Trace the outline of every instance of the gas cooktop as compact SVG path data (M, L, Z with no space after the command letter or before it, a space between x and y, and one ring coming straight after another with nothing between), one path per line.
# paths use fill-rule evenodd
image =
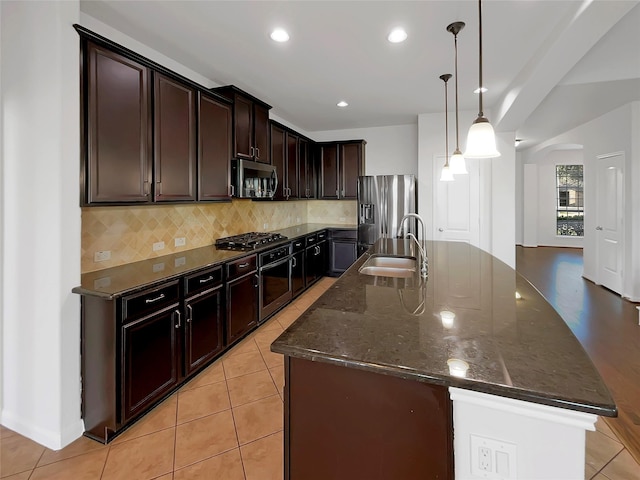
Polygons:
M218 239L214 242L217 249L236 250L251 250L264 245L270 243L280 240L285 240L288 238L278 233L258 232L251 232L242 234Z

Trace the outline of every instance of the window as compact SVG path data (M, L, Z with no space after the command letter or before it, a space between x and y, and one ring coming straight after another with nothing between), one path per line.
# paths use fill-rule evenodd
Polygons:
M557 205L557 235L562 236L583 236L584 228L584 206L583 183L583 165L556 165Z

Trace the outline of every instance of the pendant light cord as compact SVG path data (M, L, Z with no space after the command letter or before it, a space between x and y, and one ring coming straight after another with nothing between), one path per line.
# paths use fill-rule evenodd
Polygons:
M483 39L482 30L482 15L481 0L478 0L479 22L479 90L479 117L484 117L483 108L483 91L482 72L483 58L482 54L483 50L482 45L482 37Z
M456 152L459 152L459 127L458 96L458 57L457 38L457 34L454 35L455 53L455 100L456 106L455 104L456 110Z
M447 84L448 86L448 81L451 75L447 75L449 76L443 75L443 79L445 87L445 166L447 167L449 166L448 147L448 91Z

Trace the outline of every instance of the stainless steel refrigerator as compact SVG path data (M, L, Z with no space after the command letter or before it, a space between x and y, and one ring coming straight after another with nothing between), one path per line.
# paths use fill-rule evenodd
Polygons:
M362 253L380 238L396 238L398 231L398 224L404 215L408 213L417 213L417 192L416 179L414 175L385 175L383 176L359 176L358 181L358 254ZM408 219L405 225L404 232L417 233L415 219Z

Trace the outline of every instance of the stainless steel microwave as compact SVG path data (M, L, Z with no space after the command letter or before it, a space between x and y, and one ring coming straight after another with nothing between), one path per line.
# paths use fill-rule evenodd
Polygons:
M277 172L275 166L270 165L247 160L234 159L231 163L232 167L232 182L234 189L234 195L239 198L272 198L275 194L278 184Z

